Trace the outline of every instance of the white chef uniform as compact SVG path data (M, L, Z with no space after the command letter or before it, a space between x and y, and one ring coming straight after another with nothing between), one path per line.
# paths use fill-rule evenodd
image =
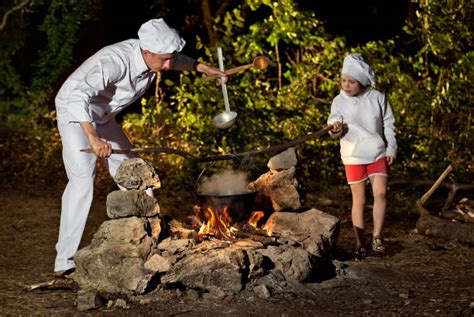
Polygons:
M69 181L62 197L62 208L58 241L56 245L57 255L55 262L55 273L76 267L72 258L78 249L83 233L92 201L96 162L97 156L79 151L91 146L79 122L92 122L99 136L111 144L114 149L130 148L132 145L114 118L121 111L143 95L154 79L155 73L149 71L142 55L140 47L145 42L150 47L150 42L160 47L153 53L172 53L181 50L185 43L173 29L169 28L162 19L154 19L142 25L139 34L140 39L131 39L105 47L88 59L65 81L56 98L56 106L58 125L63 147L63 160ZM194 70L195 60L180 53L172 61L172 70ZM114 154L107 159L109 172L113 177L122 161L133 156ZM158 31L161 36L153 38L153 33Z

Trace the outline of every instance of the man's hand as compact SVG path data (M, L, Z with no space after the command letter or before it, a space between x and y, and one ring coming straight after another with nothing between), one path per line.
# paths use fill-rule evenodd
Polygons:
M111 144L103 140L98 136L97 132L91 122L81 122L80 124L86 135L89 141L91 147L95 154L99 157L106 158L110 156L112 152L112 148Z
M99 138L95 138L93 139L89 139L90 145L93 150L98 157L106 158L110 156L112 152L112 148L111 144L104 141Z
M389 156L386 157L386 158L388 165L390 165L394 163L395 159L395 157Z
M333 123L330 131L334 134L337 134L341 132L343 127L343 124L340 122L338 121Z

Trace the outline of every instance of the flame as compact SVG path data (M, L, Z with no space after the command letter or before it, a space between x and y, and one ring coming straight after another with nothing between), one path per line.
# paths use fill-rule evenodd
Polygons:
M205 220L198 233L198 237L202 239L206 236L213 236L217 238L234 239L237 228L232 226L232 219L230 215L229 210L227 206L221 209L214 210L210 207L205 208L201 215ZM194 210L197 211L201 211L201 207L195 207Z
M258 222L264 217L265 213L262 211L253 211L250 216L247 224L243 225L241 223L234 226L230 211L227 205L218 209L214 208L207 204L203 205L197 205L193 206L195 214L199 217L202 222L198 232L198 236L199 240L216 238L214 239L234 240L238 238L246 237L257 234L257 235L272 236L272 231L258 228Z
M259 220L264 216L264 212L262 211L253 211L248 222L248 224L254 228L256 228Z

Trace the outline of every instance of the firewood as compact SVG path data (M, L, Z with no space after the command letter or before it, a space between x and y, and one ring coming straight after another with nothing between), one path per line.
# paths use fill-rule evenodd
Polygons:
M449 193L445 203L441 210L441 212L444 212L448 210L451 205L454 198L458 189L458 188L457 184L453 182Z
M277 238L280 236L278 236L273 233L270 236L268 232L269 231L260 228L256 228L250 225L246 224L242 226L241 230L242 230L247 233L255 235L258 235L266 237L272 237Z
M77 288L77 284L71 279L67 278L57 278L57 279L30 285L25 288L30 291L35 290L62 290L66 289L73 290Z
M265 245L274 244L278 243L277 242L276 238L274 237L260 235L256 234L248 233L242 230L239 230L235 235L236 238L248 238L258 242L260 242Z
M418 200L417 205L421 215L416 224L417 231L424 235L436 237L449 240L454 240L465 243L474 243L474 232L472 223L465 223L444 219L436 216L432 216L421 204Z

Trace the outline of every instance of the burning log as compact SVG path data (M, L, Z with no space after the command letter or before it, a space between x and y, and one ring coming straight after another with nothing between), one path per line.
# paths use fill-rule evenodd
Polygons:
M272 236L256 234L254 233L250 233L243 230L239 230L235 233L235 237L238 238L246 239L248 238L258 242L260 242L264 245L276 244L277 242L277 238Z

